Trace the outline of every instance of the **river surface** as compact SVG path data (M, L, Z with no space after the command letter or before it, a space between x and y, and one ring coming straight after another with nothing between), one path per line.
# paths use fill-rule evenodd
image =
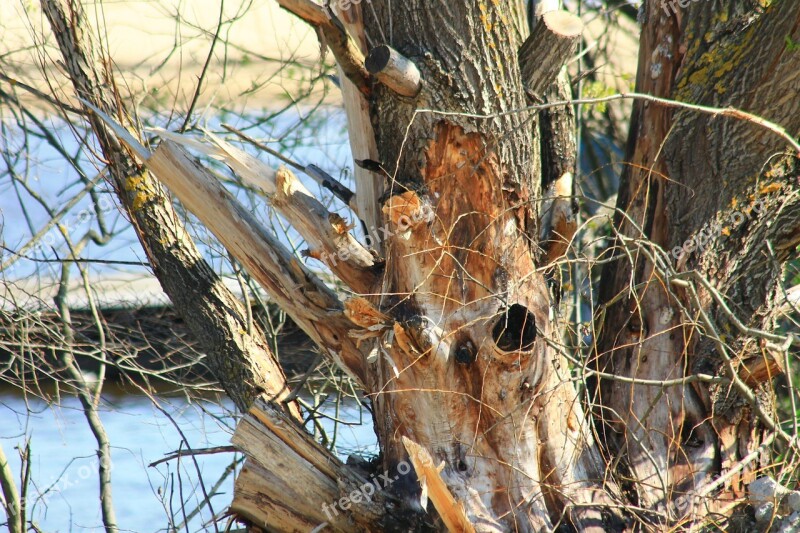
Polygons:
M231 501L234 475L224 472L242 456L230 452L196 456L196 463L187 457L148 466L176 449L228 446L235 424L227 398L192 403L183 398L157 398L161 410L146 396L114 391L105 396L101 415L112 445L112 479L116 518L122 531L213 531L207 506L184 527L179 525L204 498L197 479L202 476L215 514L224 511ZM96 444L76 398L64 396L55 405L4 387L0 378L0 444L20 485L20 449L29 441L31 458L27 516L43 531L78 532L102 530L97 475ZM52 297L46 290L60 275L58 262L47 262L69 253L60 231L49 225L50 214L5 173L0 179L0 265L9 260L9 268L0 269L0 313L19 307L29 310L52 307ZM48 142L36 136L24 136L12 120L3 125L7 152L19 155L10 164L34 193L56 209L76 197L76 203L56 221L76 240L90 229L98 229L98 216L75 173ZM312 161L352 187L347 167L351 166L343 113L337 108L316 110L312 121L307 110L299 108L248 132L257 138L284 139L293 131L297 140L274 146L305 164ZM105 248L89 244L80 256L87 259L104 261L85 265L93 282L119 277L127 281L142 276L152 278L137 237L106 185L100 185L102 205L97 204L115 236ZM336 452L342 457L357 449L369 453L375 451L375 438L368 420L354 404L327 408L329 416L349 422L366 421L366 425L337 425ZM114 299L97 286L96 300L126 306L164 301L160 288ZM62 143L68 153L79 153L72 129L58 117L47 117L45 123L50 133ZM224 259L199 233L199 248L217 273L229 272ZM302 174L300 178L319 198L327 198L331 209L351 218L342 202L331 202L328 194ZM266 210L233 187L233 191L268 227L272 227ZM278 239L287 246L299 246L302 241L294 231L277 232ZM77 160L88 176L97 176L96 164L85 152ZM21 303L5 285L24 284L31 297ZM246 127L249 121L231 115L224 119L239 127ZM331 432L334 421L322 418L321 425ZM223 117L213 117L208 125L212 129ZM3 513L0 509L0 533L5 530ZM264 155L266 161L276 165L279 161ZM27 249L21 258L15 254Z
M171 452L189 447L196 449L229 445L235 421L231 413L232 405L227 399L190 402L183 398L156 398L161 410L146 396L126 394L105 396L101 416L112 445L112 474L115 512L121 531L149 532L173 530L203 499L203 492L198 483L198 469L202 476L207 494L222 479L210 499L214 513L223 513L231 501L234 475L225 473L227 468L242 456L230 452L195 456L197 463L186 457L149 466ZM23 448L26 438L30 443L32 460L30 471L32 482L28 490L29 517L43 532L87 532L102 531L97 474L96 443L87 425L77 399L63 395L58 406L30 397L26 398L14 391L0 389L0 443L19 482L20 462L19 452L15 447ZM364 421L363 425L339 426L336 450L342 458L355 449L368 453L375 450L375 439L366 411L362 417L355 403L341 407L337 418L353 422ZM189 526L179 528L184 532L214 530L209 521L212 512L206 506L201 513L189 520ZM334 423L329 419L322 419L323 426L330 430ZM225 521L221 521L220 530L224 529ZM186 502L182 512L180 501Z

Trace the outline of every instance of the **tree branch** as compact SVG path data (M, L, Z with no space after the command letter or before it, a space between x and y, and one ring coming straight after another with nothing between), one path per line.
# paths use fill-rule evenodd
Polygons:
M181 201L220 241L225 247L254 277L282 309L288 313L319 347L327 351L341 368L351 374L360 382L364 382L363 356L348 333L355 327L344 315L342 304L333 292L293 256L207 171L194 161L176 144L165 140L145 163Z
M208 355L208 367L237 406L245 410L255 397L264 392L279 402L288 392L284 376L262 333L256 329L247 334L246 311L203 259L175 212L169 198L161 186L138 165L110 133L96 114L88 118L109 168L115 189L128 214L156 275L164 290ZM122 117L128 116L114 87L113 74L107 65L95 60L85 17L80 3L75 0L41 0L42 9L48 19L64 60L63 64L78 97L111 115ZM297 408L290 406L290 410L298 415Z
M170 140L164 140L153 153L140 144L132 135L95 106L84 102L118 137L178 198L220 241L225 248L246 268L282 309L286 311L320 348L326 351L340 367L363 384L365 373L362 354L349 334L356 327L344 316L342 304L335 293L301 263L247 211L217 179L188 155L181 146ZM257 178L253 175L265 188L271 186L268 178ZM184 138L183 143L201 147L200 143Z
M364 65L365 61L363 52L348 34L341 22L330 9L321 6L310 0L277 0L282 7L321 31L325 41L332 51L343 72L354 84L362 94L366 95L370 94L369 75Z
M288 165L298 170L303 172L310 177L320 186L331 192L333 195L346 205L355 213L360 216L357 205L355 193L334 178L329 174L313 164L306 165L304 166L279 152L262 143L238 129L226 124L221 124L222 127L241 138L241 139L279 159Z
M161 137L182 145L191 146L229 165L246 184L257 189L270 199L272 205L306 240L312 248L309 255L323 262L343 281L355 291L363 293L372 292L379 278L380 268L369 251L351 235L347 222L337 214L331 213L312 195L292 172L284 167L276 170L256 158L206 131L206 135L217 147L199 143L186 136L161 130L156 131Z
M565 11L550 11L541 16L530 35L519 49L518 56L523 84L530 94L536 98L543 96L544 92L553 82L559 72L573 52L583 29L583 24L578 17Z

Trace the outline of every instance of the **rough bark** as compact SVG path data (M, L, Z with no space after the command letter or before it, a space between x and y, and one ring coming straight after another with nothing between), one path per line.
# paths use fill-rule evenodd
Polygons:
M614 486L603 486L604 464L595 447L568 374L568 363L545 342L554 336L549 318L550 301L544 277L537 270L537 203L541 185L536 113L505 113L525 106L526 93L518 64L505 59L516 56L523 36L513 4L421 2L375 5L375 18L366 24L373 39L392 30L390 46L416 63L426 84L415 102L398 99L393 92L375 86L373 108L381 162L393 177L383 209L388 227L399 235L388 242L383 296L373 298L373 305L389 317L390 333L378 342L382 355L370 370L374 380L369 383L385 467L392 468L406 456L400 440L405 436L426 449L435 463L443 462L442 480L478 531L549 529L565 520L582 530L603 530L614 525L594 505L613 500ZM446 112L415 112L420 106Z
M181 222L163 188L127 154L98 118L93 116L90 120L102 154L109 166L112 183L122 205L128 214L156 275L165 291L207 354L206 364L238 407L244 411L260 393L279 402L288 394L283 374L263 335L255 324L249 324L246 311L201 256ZM78 96L126 122L127 113L114 89L114 80L110 62L96 59L88 24L80 3L74 0L41 0L42 8L51 26L64 60L63 64Z
M541 16L533 28L531 33L519 49L519 60L523 84L526 90L535 98L541 97L546 89L551 86L558 73L563 67L574 51L581 34L583 27L581 20L576 16L564 11L557 10L548 12Z
M592 384L595 426L590 423L551 315L552 303L545 275L566 244L544 239L557 227L540 201L561 202L571 193L570 115L524 109L529 95L517 60L524 35L517 3L414 0L399 3L375 1L345 19L363 53L367 43L387 45L415 65L425 83L413 98L358 74L346 109L370 153L369 167L387 169L387 192L370 207L382 215L385 261L377 287L342 271L355 295L343 303L265 233L249 215L184 152L165 142L147 161L191 211L196 213L325 352L359 380L371 402L381 451L380 467L394 482L373 501L331 518L322 507L350 494L359 470L345 467L287 423L268 403L256 404L237 432L234 440L249 454L248 467L237 483L234 510L260 526L285 530L309 528L322 519L334 530L443 528L467 531L541 531L567 526L582 531L620 531L630 526L618 512L626 505L649 530L695 525L732 514L770 442L788 440L771 415L769 378L777 371L778 337L771 334L782 264L800 242L796 154L784 154L784 140L755 124L647 101L636 104L615 221L617 261L607 263L602 282L601 335L594 365L601 380ZM723 7L697 2L688 10L646 3L637 91L706 105L737 106L783 124L792 136L800 130L800 101L783 97L796 89L800 59L783 40L799 41L800 5L775 1L763 9L741 0ZM355 50L332 13L303 0L280 2ZM720 226L699 245L672 252L711 223ZM338 55L349 73L362 71L353 54ZM570 93L563 77L546 98ZM378 190L369 183L366 197L358 189L359 207ZM559 70L549 63L539 70L549 78ZM742 218L722 220L734 210Z
M608 374L645 379L673 379L700 373L737 378L741 361L762 355L765 340L736 329L713 293L717 292L746 327L772 331L777 284L781 281L782 265L799 241L796 169L780 138L753 123L640 102L634 106L625 171L621 179L615 224L621 235L614 250L628 257L608 266L603 275L601 300L607 303L599 347L599 367ZM633 479L643 520L663 525L700 520L715 512L717 521L734 511L755 471L768 463L766 454L754 460L749 453L758 448L770 424L772 374L752 389L751 395L741 387L697 382L661 388L609 379L601 380L597 398L609 448L624 452L618 471ZM785 36L796 36L800 25L800 6L792 2L775 2L764 9L751 2L693 3L688 10L648 2L642 34L636 91L706 106L740 108L781 124L794 137L800 128L797 99L799 56L786 49ZM711 284L684 284L671 280L693 270ZM667 252L630 247L632 240L645 237ZM752 460L733 476L723 477L745 457ZM717 475L726 480L708 491Z

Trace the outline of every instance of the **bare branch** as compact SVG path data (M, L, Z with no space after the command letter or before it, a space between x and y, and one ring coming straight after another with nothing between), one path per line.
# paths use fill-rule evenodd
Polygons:
M148 466L153 467L165 462L181 457L199 455L207 455L223 453L229 453L236 452L237 448L233 446L217 446L214 447L199 449L178 450L168 454L156 461L150 463Z
M321 348L326 349L337 363L362 383L364 378L363 356L348 334L354 325L343 314L343 307L337 296L280 244L211 174L188 156L178 144L168 140L163 141L153 154L129 136L123 135L120 125L109 124L125 143L134 143L129 148L145 159L145 164L180 199L187 209L196 215L220 241L244 266L273 298ZM262 186L268 189L273 186L269 180L258 179Z
M311 194L292 172L285 168L276 170L249 154L234 147L206 131L206 135L217 147L201 144L183 135L157 130L162 138L184 145L191 146L228 164L246 184L259 190L270 199L273 206L306 240L312 248L310 255L324 262L343 281L357 292L371 292L377 282L380 269L373 257L351 234L347 222L337 214L331 213Z
M281 7L294 14L321 31L327 44L333 52L339 65L344 73L354 84L362 94L366 95L370 93L369 80L370 76L364 65L365 60L363 52L348 34L341 22L330 10L323 7L310 0L277 0Z
M422 85L421 74L414 63L387 45L380 45L370 51L365 63L367 70L376 77L379 81L398 94L407 97L415 97L420 92Z

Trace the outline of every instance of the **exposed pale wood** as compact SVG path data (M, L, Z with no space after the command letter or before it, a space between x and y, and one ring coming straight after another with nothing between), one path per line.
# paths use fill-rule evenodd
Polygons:
M332 454L313 440L312 436L266 402L257 401L238 425L231 441L249 457L241 474L237 477L232 511L253 524L274 531L309 531L327 522L326 531L362 531L367 527L376 526L385 512L384 495L369 481L360 478ZM353 491L361 493L363 497L353 497ZM345 498L346 511L339 502Z
M365 63L367 70L376 77L379 81L398 94L407 97L415 97L420 91L422 86L421 75L414 63L389 46L384 44L370 50Z
M379 160L379 156L373 126L371 121L369 103L362 93L356 90L356 86L342 76L342 66L338 65L343 102L348 124L348 137L353 160ZM372 240L371 245L378 253L383 254L385 237L379 230L383 224L378 200L382 195L385 189L384 177L353 163L353 170L356 187L356 201L359 213L367 228L367 232ZM366 52L367 48L362 11L362 5L351 4L345 12L340 11L343 5L339 2L334 2L334 8L344 18L346 30L352 35L361 51Z
M180 145L170 140L164 140L152 154L125 130L94 105L84 102L130 150L134 152L145 164L217 237L254 277L270 295L320 347L326 348L328 353L342 368L361 381L364 375L363 356L350 338L351 329L355 325L344 317L342 304L331 290L283 247L209 172L187 154ZM245 158L243 162L237 158L239 169L259 186L274 190L274 194L286 193L286 187L276 171L274 183L267 175L259 177L255 171L255 158ZM195 140L181 138L184 143L198 146Z
M333 12L310 0L277 0L281 7L293 13L321 31L325 39L324 44L330 47L343 73L362 94L369 94L370 90L369 83L370 76L364 66L365 59L363 50L348 34L340 20L333 16Z
M531 32L544 13L561 9L561 0L529 0L527 8L528 10L529 25Z
M550 11L543 14L538 20L530 35L519 49L518 57L524 86L534 97L541 97L554 80L574 51L583 28L580 18L565 11Z
M287 312L312 340L361 383L364 378L363 356L349 336L349 331L355 327L343 314L341 303L333 292L292 255L268 232L258 222L216 179L191 158L175 143L163 141L145 163L189 210L196 215L227 249L254 277L280 307Z
M517 212L506 207L497 155L486 151L480 136L442 122L435 131L425 154L425 187L391 196L383 207L389 226L399 237L392 239L386 264L393 268L394 292L409 295L407 309L397 306L405 321L386 335L397 342L386 342L388 367L385 384L381 390L382 408L393 414L393 430L382 444L385 453L400 455L393 448L406 436L446 465L440 478L473 523L481 525L481 531L501 531L515 526L523 530L553 527L550 509L562 509L580 531L605 531L598 505L611 502L602 483L604 464L586 426L581 423L584 417L571 381L556 368L567 368L567 362L552 363L561 356L550 351L542 337L552 335L547 290L541 274L537 272L526 239L521 238ZM506 306L513 304L525 311L533 341L522 349L508 348L508 340L522 337L513 331L503 343L492 342L499 321L505 320ZM512 282L504 276L526 271Z
M433 459L427 450L407 437L403 437L402 441L416 472L420 484L425 487L424 491L437 510L449 532L475 533L474 528L465 514L463 506L453 497L440 475L438 468L433 464Z
M351 230L354 226L337 214L328 212L322 204L311 195L292 172L284 168L277 171L277 190L272 200L272 205L287 217L298 232L305 237L312 248L312 254L333 271L340 279L351 287L355 292L370 293L374 292L382 271L372 254L352 236Z
M256 147L276 157L291 167L301 171L310 177L321 187L329 191L337 198L350 208L354 213L358 214L355 193L349 189L329 174L314 164L309 164L304 166L290 159L279 152L239 130L227 124L221 124L225 129L234 133L241 138Z
M563 257L567 252L577 227L577 222L573 208L573 183L572 174L567 172L549 186L545 194L540 221L540 244L546 253L542 264L550 265Z
M322 203L317 200L291 171L284 167L277 170L256 158L209 133L205 135L215 146L198 142L184 135L158 130L160 136L175 142L193 147L229 165L246 184L256 189L269 198L273 207L300 233L310 246L309 255L323 262L336 275L356 292L369 293L374 290L380 274L380 269L371 253L353 237L350 231L351 225L339 215L329 212Z
M339 514L338 520L329 519L320 508L308 506L308 502L329 502L338 500L338 491L334 483L328 480L322 481L316 476L310 475L308 465L302 462L297 462L277 454L274 460L282 463L268 462L266 467L251 459L247 459L236 478L234 488L234 498L229 510L238 518L266 531L312 531L322 524L329 524L332 531L358 531L358 529L349 525L343 515ZM252 439L264 439L264 435L259 433L241 433L246 437ZM293 468L301 474L297 476L289 468Z

